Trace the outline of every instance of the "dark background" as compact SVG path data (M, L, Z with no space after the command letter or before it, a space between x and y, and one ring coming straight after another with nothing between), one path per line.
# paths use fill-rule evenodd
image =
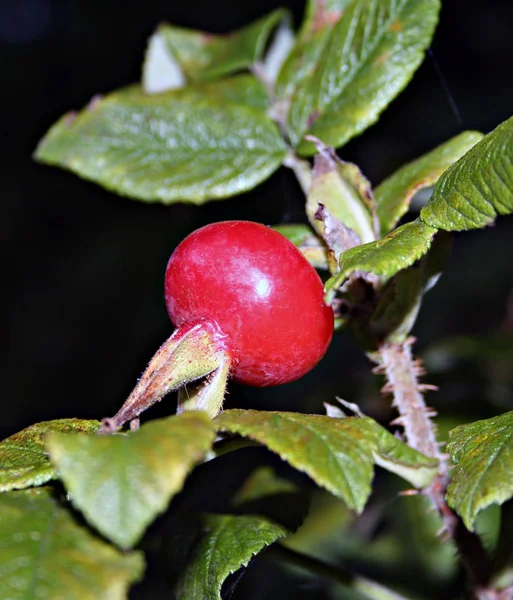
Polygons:
M271 224L302 219L302 196L293 178L284 168L253 192L236 198L199 207L183 204L168 207L145 204L115 196L68 173L33 163L31 155L42 134L65 111L83 106L93 96L137 80L147 38L161 20L216 32L230 31L282 4L274 0L172 2L168 0L148 0L136 3L99 0L2 0L0 7L0 42L2 139L0 232L5 253L2 281L5 321L0 378L2 385L1 434L6 435L38 420L70 416L98 418L112 414L127 396L152 353L171 331L162 298L162 279L168 256L182 237L202 224L228 218L252 219ZM407 90L385 112L377 125L341 150L341 157L357 162L375 184L400 165L466 128L488 132L513 113L513 3L507 1L447 0L433 44L433 52L461 114L462 126L452 111L439 75L428 57ZM457 236L454 255L438 287L428 297L416 329L420 348L449 333L494 332L504 322L508 296L513 283L512 253L513 219L502 217L494 228ZM319 410L322 402L337 394L364 404L368 391L368 364L345 336L338 337L324 362L301 382L270 390L250 390L232 386L228 405ZM464 401L465 386L457 380L449 402ZM305 2L285 1L299 24ZM171 413L169 403L154 412ZM507 409L493 406L491 412Z
M235 29L281 5L275 0L209 0L124 2L100 0L0 0L0 53L2 134L0 232L4 254L2 279L4 328L0 381L2 385L0 433L4 436L36 421L64 417L99 418L113 414L128 395L153 352L171 331L162 296L163 271L171 251L186 234L209 221L243 218L274 224L303 219L303 197L292 175L284 168L252 193L199 207L183 204L171 206L149 205L116 196L61 170L35 164L30 157L40 137L63 112L83 106L95 93L105 93L138 79L146 40L160 20L219 33ZM340 150L341 157L358 163L374 184L379 182L394 169L464 129L488 131L513 114L513 3L505 0L447 0L432 49L463 121L456 118L433 61L428 57L405 92L387 109L375 126ZM428 350L451 334L503 334L513 330L513 308L507 319L508 300L513 284L513 218L501 218L494 228L457 235L453 255L441 281L427 297L415 329L419 351ZM316 370L295 384L261 391L231 385L228 406L318 411L336 394L361 405L364 410L385 421L390 419L367 361L347 335L337 336L328 354ZM458 423L512 409L513 365L493 360L482 366L464 362L442 373L432 373L428 381L441 383L441 390L427 401ZM200 468L188 484L187 493L172 501L176 510L221 510L246 473L263 458L249 450L221 459L217 468ZM261 571L257 560L256 570L240 588L240 597L249 600L253 582L258 597L301 598L326 598L311 587L286 582L276 570ZM162 573L150 559L151 587L137 586L133 598L162 597L159 580ZM286 1L299 24L305 2ZM151 410L152 416L173 412L173 399Z

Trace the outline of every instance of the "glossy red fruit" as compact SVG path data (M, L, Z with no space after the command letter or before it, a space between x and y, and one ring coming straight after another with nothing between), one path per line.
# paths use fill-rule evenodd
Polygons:
M243 383L256 386L266 386L286 383L297 379L312 369L324 355L332 338L334 323L333 309L325 303L322 283L316 272L295 246L279 233L261 224L243 221L229 221L208 225L195 231L182 241L173 253L168 263L165 276L165 297L168 312L173 323L177 328L196 322L214 323L226 337L224 341L232 362L231 373L233 378Z

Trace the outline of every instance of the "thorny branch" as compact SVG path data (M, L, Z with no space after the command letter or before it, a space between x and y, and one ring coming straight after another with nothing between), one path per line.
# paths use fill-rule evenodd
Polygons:
M505 596L510 591L493 589L490 584L492 573L492 561L477 535L467 530L459 516L448 506L445 497L449 476L448 456L441 452L436 437L436 426L432 419L437 413L426 405L423 393L430 390L437 390L436 386L420 383L419 378L424 372L420 359L414 359L411 351L415 338L409 338L402 343L383 343L372 357L378 364L374 372L385 376L387 381L382 391L393 395L393 404L399 412L399 417L392 423L403 427L409 445L425 455L435 457L439 462L439 473L431 485L423 491L442 519L443 525L441 533L454 542L466 571L468 580L474 600L513 600L513 595ZM283 164L293 171L305 195L310 191L312 174L310 164L290 152Z
M393 423L403 427L409 445L423 454L437 458L440 465L439 474L428 488L424 492L443 520L443 533L455 543L467 573L468 579L474 590L474 597L478 600L486 600L499 597L495 591L488 588L492 570L491 561L478 536L467 530L459 517L446 503L445 497L449 468L447 462L447 456L442 453L436 438L436 427L431 418L437 414L425 404L423 392L437 388L431 385L419 383L419 378L424 372L420 360L413 358L412 349L414 338L408 338L403 344L384 343L379 350L375 372L386 376L387 382L381 391L393 394L393 403L400 415Z

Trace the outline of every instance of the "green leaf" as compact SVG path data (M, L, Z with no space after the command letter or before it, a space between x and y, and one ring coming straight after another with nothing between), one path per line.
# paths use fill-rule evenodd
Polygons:
M300 154L311 154L314 148L312 144L303 140L305 134L310 133L328 145L338 147L374 123L382 111L404 88L423 59L425 50L431 41L438 17L439 0L354 0L345 4L343 12L331 12L330 29L319 41L321 48L312 60L307 58L308 68L295 77L288 122L290 138ZM318 8L322 14L321 2Z
M7 493L0 496L0 598L12 600L40 599L121 600L126 598L130 585L141 579L144 568L143 555L138 552L122 553L91 534L86 528L78 526L69 512L58 503L46 488Z
M352 0L308 0L304 19L294 47L283 64L276 83L276 91L278 96L289 100L297 86L313 72L329 40L331 31Z
M218 35L180 27L169 24L162 24L151 38L159 37L163 41L168 52L176 59L187 79L191 81L204 81L216 79L250 67L262 59L265 47L274 29L284 18L288 18L288 10L278 9L243 28L225 35ZM147 62L144 68L148 68Z
M387 281L381 292L378 303L369 323L369 327L376 338L384 340L389 343L404 343L413 328L424 295L437 281L445 264L451 249L451 234L440 230L435 236L428 252L416 263L407 268L400 271Z
M286 147L277 127L259 106L263 103L262 88L251 76L226 81L199 85L160 94L146 95L135 86L94 101L80 113L66 115L53 126L40 143L35 156L39 161L68 169L113 191L136 199L169 203L186 200L200 205L207 200L227 197L250 190L266 178L279 167L286 153ZM256 99L247 107L237 103L251 95L251 90L257 90Z
M434 185L445 171L464 154L483 138L483 134L475 131L465 131L437 147L432 151L405 165L380 184L374 191L377 204L377 211L381 226L381 233L385 234L395 227L397 223L407 211L414 196L420 190Z
M323 148L315 157L312 179L307 199L306 208L310 220L321 236L326 231L321 222L314 217L320 204L324 205L332 217L342 222L344 226L349 228L355 232L363 243L374 241L376 237L373 226L373 214L374 202L369 182L365 178L355 164L340 161L332 149Z
M457 231L480 228L493 223L497 216L513 212L513 148L511 142L513 138L513 116L486 136L445 172L440 178L434 189L430 202L422 210L420 216L425 223L437 228L453 231Z
M312 266L317 269L328 270L328 251L326 246L323 242L312 230L308 225L302 224L283 224L272 228L283 235L297 247Z
M204 521L203 536L196 547L193 555L179 582L175 593L177 600L221 600L220 592L223 582L231 573L248 564L252 558L266 546L285 536L287 532L284 528L262 517L256 516L206 515Z
M432 457L428 457L414 450L409 446L399 440L393 435L371 419L367 418L371 422L375 431L377 448L373 453L373 457L376 464L412 483L415 487L422 488L427 486L438 473L438 461Z
M415 485L423 485L435 475L433 459L424 457L395 438L370 418L346 418L340 419L317 415L307 415L298 413L245 410L227 410L213 421L218 431L242 435L263 444L297 469L306 473L319 485L344 500L349 507L359 512L363 510L371 489L374 462L405 477Z
M424 269L422 265L413 265L406 269L402 270L388 281L382 292L376 309L372 315L369 326L376 338L384 340L388 343L403 343L407 338L416 320L422 300L424 288Z
M437 230L417 219L396 229L383 238L348 250L340 256L340 271L329 280L326 285L328 296L333 295L336 291L350 275L356 271L361 271L388 278L411 265L428 252L435 234Z
M263 466L256 469L243 483L232 498L232 506L239 506L243 504L279 494L291 494L299 491L298 487L291 481L278 476L272 467L267 466Z
M63 419L37 423L19 432L0 442L0 491L4 492L14 489L22 489L27 487L41 485L50 480L57 478L57 474L45 451L44 440L46 434L53 431L66 432L81 432L91 434L96 433L100 426L99 421L94 421L75 419Z
M165 510L172 496L181 490L186 477L198 461L202 459L214 443L214 434L212 423L203 412L188 412L180 415L149 422L133 433L100 436L68 435L55 433L48 436L47 446L51 459L71 496L73 505L81 511L90 524L97 528L100 533L123 548L131 547L138 542L147 527L157 515Z
M455 466L451 474L451 478L447 491L447 503L458 513L469 530L473 530L476 517L479 512L492 504L501 504L513 497L513 481L511 474L513 467L513 410L497 417L479 421L457 427L450 432L447 450Z
M309 511L303 522L296 532L289 536L281 543L285 546L302 553L313 555L319 555L329 558L332 550L339 547L343 540L348 538L343 534L354 524L357 517L354 512L350 511L345 503L338 498L320 488L312 491Z

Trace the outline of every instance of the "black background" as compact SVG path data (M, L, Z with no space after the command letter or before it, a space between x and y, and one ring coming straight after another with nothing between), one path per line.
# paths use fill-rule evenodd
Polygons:
M64 111L83 106L95 93L104 93L138 79L146 40L160 20L221 33L238 27L281 5L273 0L175 2L154 0L136 3L92 0L3 0L0 5L2 139L0 228L5 268L2 276L4 329L0 380L2 384L1 432L5 435L38 420L70 416L97 418L112 414L128 394L152 353L171 331L162 298L162 277L169 254L183 236L202 224L217 220L243 218L271 224L302 219L302 196L291 174L283 169L254 191L236 198L199 207L183 204L172 206L148 205L116 196L61 170L35 164L30 157L40 137ZM341 157L358 163L374 184L401 165L465 128L489 131L513 113L513 34L513 2L454 0L445 2L432 49L463 119L459 125L429 56L406 91L384 113L378 124L340 150ZM513 219L503 217L494 228L457 236L453 257L438 287L428 296L416 329L420 347L449 332L491 332L503 322L513 277L512 260ZM271 407L318 411L321 403L336 393L355 401L364 401L362 387L368 376L368 365L346 336L338 337L324 362L302 382L271 390L250 390L232 386L228 406ZM298 0L286 2L298 24L305 4ZM172 412L168 405L154 410L165 413Z
M98 0L1 0L0 5L0 55L2 132L0 230L4 254L2 279L3 315L0 434L7 435L36 421L62 417L99 418L113 414L127 396L151 355L171 331L162 296L162 278L169 253L186 234L207 222L243 218L274 224L303 219L303 197L292 175L284 168L250 194L200 207L183 204L171 206L149 205L118 197L71 174L32 162L31 153L46 130L63 112L83 106L95 93L105 93L138 79L146 40L161 20L214 32L228 32L281 5L277 1L147 0L138 3ZM394 169L464 129L488 131L513 114L513 3L505 0L449 0L445 2L432 50L460 113L462 125L454 114L432 60L428 57L405 92L388 108L375 126L340 150L341 157L358 163L374 184L380 181ZM495 227L456 236L454 254L439 284L427 297L415 329L419 350L451 333L491 333L507 329L507 302L513 283L513 218L501 218ZM298 383L263 391L231 385L227 406L317 411L336 394L361 405L368 413L391 420L379 411L377 379L370 376L368 363L347 335L337 336L323 363ZM512 409L511 388L495 396L499 403L483 403L485 385L472 379L468 366L449 376L430 403L464 421ZM189 482L189 495L175 499L175 507L194 498L209 510L218 510L242 479L239 456L232 456L217 469L204 469ZM257 565L255 585L241 586L241 599L254 589L257 597L273 598L272 587L283 598L318 597L312 589L286 586L273 570L260 577ZM153 591L141 585L133 593L134 598L162 597L156 575ZM298 0L285 3L299 24L304 4ZM173 412L172 399L151 410L151 416ZM262 455L241 454L246 472Z

